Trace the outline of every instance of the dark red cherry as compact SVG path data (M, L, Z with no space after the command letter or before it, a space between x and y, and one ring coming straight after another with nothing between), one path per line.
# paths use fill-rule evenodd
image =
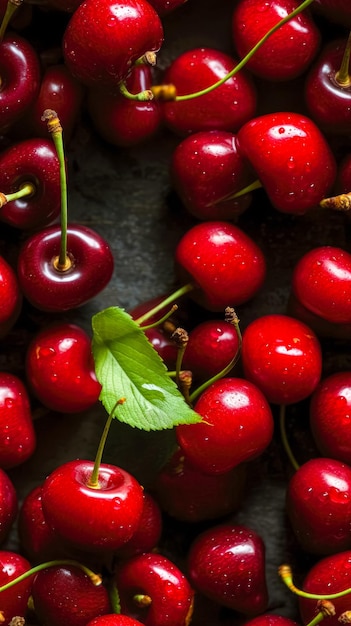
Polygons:
M254 116L256 109L256 92L252 82L243 70L208 94L184 101L171 101L162 103L163 118L166 125L177 134L184 135L206 130L224 130L232 132L236 132L242 124ZM178 96L194 93L210 86L226 76L238 63L229 55L219 50L208 48L197 48L181 53L168 67L163 78L163 83L174 85Z
M22 308L22 296L16 274L12 268L4 258L0 255L0 337L4 337L14 325L17 320Z
M5 372L0 372L0 467L6 470L17 466L23 463L32 456L36 446L36 435L33 423L29 398L27 390L22 381L15 375Z
M312 9L315 9L318 14L321 14L326 17L333 22L341 25L344 27L351 27L351 9L350 4L348 0L316 0L312 4Z
M16 490L14 484L9 476L4 470L0 469L0 500L1 504L0 509L0 544L3 544L7 538L14 522L17 516L18 508L18 499Z

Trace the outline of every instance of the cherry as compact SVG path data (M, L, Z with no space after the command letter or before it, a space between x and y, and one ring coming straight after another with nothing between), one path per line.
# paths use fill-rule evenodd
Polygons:
M152 487L152 491L162 510L175 519L194 523L223 517L239 509L244 493L245 487L246 469L243 463L227 472L219 474L205 474L191 464L183 450L178 449L158 474Z
M315 334L307 325L287 315L275 314L267 314L255 320L248 325L243 334L242 349L242 362L245 376L260 388L267 398L269 402L277 404L288 404L298 402L308 397L315 389L321 377L322 358L320 344Z
M27 230L45 226L52 222L59 216L61 203L59 163L56 153L51 141L36 138L19 141L0 153L0 190L5 194L14 194L24 187L29 185L29 191L26 196L3 203L0 209L0 220L16 228Z
M144 553L130 559L117 566L115 578L116 586L120 596L121 612L139 620L146 626L185 626L190 623L193 605L194 593L184 575L175 564L163 555L155 553Z
M265 614L257 616L245 622L245 626L297 626L298 622L295 621L287 617L280 615L272 613L265 613Z
M178 443L185 453L187 458L196 468L206 473L218 473L227 472L240 463L253 458L262 453L270 443L273 435L273 417L268 403L261 391L253 384L243 379L228 377L212 383L201 395L194 407L195 411L203 417L203 421L196 424L176 426L176 432Z
M97 616L112 612L107 589L102 585L95 585L88 575L79 568L71 565L61 566L57 565L44 569L35 575L32 586L32 595L35 613L41 623L53 626L60 626L64 623L68 626L85 626L89 621Z
M206 130L224 130L232 132L236 132L243 124L254 116L256 109L256 92L252 82L245 72L241 71L211 92L186 100L185 95L196 93L212 85L224 77L236 66L237 62L231 56L218 50L210 48L195 48L182 53L166 69L163 79L163 83L175 85L178 101L161 102L164 122L174 132L181 135L185 135Z
M308 325L316 334L319 338L346 339L351 339L351 324L340 324L336 322L331 322L317 315L305 307L296 297L292 292L289 297L287 308L287 313Z
M324 378L317 387L311 397L310 408L310 425L314 440L320 452L325 456L350 464L351 454L351 439L348 427L347 427L350 415L351 405L351 375L349 371L340 371Z
M187 0L151 0L150 3L155 9L160 16L163 17L169 13L173 11L182 5Z
M87 333L77 325L64 322L57 322L42 329L34 336L27 348L25 367L27 380L33 392L43 405L54 411L66 413L83 411L93 406L98 400L102 388L96 378L91 347L91 340Z
M146 101L132 100L119 93L102 92L99 88L89 90L88 107L93 124L102 138L113 145L122 146L132 146L150 139L159 129L161 122L161 114L159 104L156 100ZM152 81L152 74L150 66L142 63L133 67L125 82L126 87L130 93L135 94L150 89Z
M22 308L22 295L19 286L16 274L12 268L4 258L0 255L0 337L6 336L17 320Z
M243 156L247 158L255 170L261 183L274 207L281 212L301 215L318 205L332 187L336 176L336 166L334 157L326 140L317 126L311 119L298 113L280 111L275 113L268 113L252 119L242 126L237 135L238 147Z
M295 266L292 281L293 292L297 298L306 308L329 322L341 324L349 324L351 320L351 254L341 248L333 246L321 246L312 249L303 255Z
M122 546L116 552L116 557L126 559L140 553L149 552L156 548L161 536L163 523L161 511L158 504L152 495L144 491L144 499L142 513L137 528L131 538Z
M44 516L47 522L64 542L85 551L102 553L117 549L130 539L138 527L143 507L143 489L133 476L121 468L108 464L101 464L98 471L97 486L93 480L94 463L87 460L68 461L53 470L43 483L42 494L42 505ZM66 504L62 506L63 499Z
M312 6L317 11L332 21L342 25L343 27L347 26L351 27L351 9L348 0L315 0Z
M237 148L235 135L226 131L213 130L194 133L180 142L173 153L170 166L170 173L173 186L187 210L199 220L218 219L234 219L248 207L251 201L251 194L245 194L237 198L230 197L247 185L250 178L250 171L246 162L242 157Z
M349 529L349 520L351 512L351 467L336 460L322 457L309 460L298 469L289 481L286 498L287 511L291 525L299 543L305 551L320 555L330 554L351 548L351 539Z
M125 615L117 614L108 614L98 617L97 617L90 621L86 626L142 626L142 623L135 619L131 617Z
M265 548L262 538L254 531L244 526L225 523L208 529L197 536L190 548L188 555L188 574L191 582L197 590L222 605L249 616L254 616L266 610L268 601L268 596L265 575Z
M72 74L82 82L90 86L99 86L117 90L119 82L124 80L135 62L147 52L158 52L163 42L163 29L161 21L155 9L145 0L126 0L121 4L116 4L110 0L103 0L97 7L94 0L88 0L77 7L69 21L63 37L63 49L65 61Z
M222 311L228 306L237 306L251 299L262 285L265 277L266 267L264 256L254 241L240 229L231 223L223 221L209 221L194 225L184 234L178 243L175 253L175 259L177 274L182 282L186 282L190 279L195 287L191 296L204 307L216 311Z
M18 508L18 499L16 490L12 481L6 472L1 469L0 472L0 499L1 503L0 510L0 544L3 544L7 538L14 522L17 516Z
M11 619L16 616L25 617L27 613L27 607L29 598L31 593L31 589L33 578L29 576L14 586L1 592L1 614L3 626L9 626ZM1 550L0 553L0 586L4 585L30 570L30 563L22 556L12 551Z
M318 50L320 39L320 33L306 10L291 19L274 33L268 39L260 48L259 53L254 55L247 63L247 68L255 74L265 79L275 81L281 80L286 81L301 75L310 65ZM263 0L239 0L235 6L232 18L232 28L233 42L240 57L244 57L265 34L286 15L295 10L301 4L295 0L275 0L269 4Z
M0 467L6 470L21 464L32 456L36 446L36 437L31 414L31 409L28 394L26 388L20 379L16 376L6 372L0 372L0 430L1 434L0 443Z

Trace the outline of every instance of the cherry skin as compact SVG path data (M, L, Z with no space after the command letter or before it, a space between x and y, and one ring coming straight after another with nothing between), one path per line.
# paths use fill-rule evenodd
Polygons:
M202 416L203 421L192 425L181 425L176 427L177 442L185 453L187 458L195 467L204 472L212 474L227 472L240 463L256 457L266 449L272 439L274 426L271 410L267 401L259 389L253 384L243 379L226 377L211 384L202 394L194 406L194 410Z
M176 268L179 279L183 282L190 282L194 284L195 289L190 295L207 309L215 311L223 311L228 306L237 306L251 299L261 287L265 279L266 267L265 259L260 249L254 241L240 229L231 223L223 221L209 221L195 225L184 234L178 243L175 253Z
M107 242L97 233L91 229L82 225L71 225L67 228L67 246L69 261L69 266L67 270L62 270L56 267L56 262L60 251L61 233L61 227L54 225L41 230L27 239L20 250L17 269L20 285L24 295L31 304L41 310L51 312L66 311L80 306L98 294L109 282L113 272L113 258L111 250Z
M17 34L10 33L5 35L0 45L1 56L0 71L1 80L0 99L0 116L1 120L0 127L1 131L4 132L25 113L26 109L30 106L37 96L40 84L40 67L38 57L36 52L30 43L24 38Z
M261 47L258 53L253 55L247 64L247 68L255 74L265 79L275 81L287 81L301 75L310 65L318 50L321 35L307 11L303 11L278 29ZM268 4L263 0L239 0L235 6L232 18L232 33L234 45L239 56L243 58L265 34L283 18L297 8L300 4L295 0L276 0Z
M1 592L1 613L3 618L2 622L4 626L8 626L14 616L26 617L33 578L32 576L28 576L27 578L6 590ZM31 566L28 560L19 554L12 551L1 550L0 553L0 586L4 585L30 570Z
M297 540L304 550L310 553L321 555L331 554L351 548L351 541L349 523L351 511L351 467L333 459L322 457L312 459L301 465L289 481L286 497L286 506L289 519Z
M22 295L19 286L16 274L12 268L2 256L0 256L0 338L6 336L17 320L22 308Z
M108 614L95 618L89 622L86 626L143 626L143 624L137 620L131 617L124 615L113 613L115 614Z
M163 42L163 29L161 21L155 9L145 0L126 0L122 3L117 5L109 0L104 0L97 6L95 0L85 0L74 12L63 35L63 51L66 64L71 73L83 83L89 86L99 86L114 90L118 89L118 83L126 78L134 63L147 52L158 52Z
M91 340L87 333L77 325L63 322L58 322L42 329L34 336L27 349L25 365L27 381L32 391L43 405L54 411L66 413L80 412L88 409L97 403L102 388L96 378L91 347Z
M303 255L295 266L292 281L292 290L298 300L309 310L330 322L340 324L350 324L351 320L351 254L341 248L333 246L322 246L313 249Z
M317 561L309 570L305 578L302 589L308 592L323 595L339 592L349 588L350 584L351 551L347 550L323 558ZM299 608L301 619L303 624L307 624L316 616L316 600L303 598L299 597ZM350 603L350 599L349 594L332 600L336 614L328 617L328 623L332 626L336 626L339 624L338 617L345 611L349 611Z
M12 481L4 470L0 470L0 500L1 504L0 509L0 544L3 544L7 538L14 522L17 516L18 508L18 499L16 490Z
M351 439L348 424L351 408L351 373L348 371L340 371L326 377L321 381L312 395L310 403L310 425L314 440L318 448L322 455L347 463L351 465Z
M245 626L298 626L298 622L295 621L287 617L276 614L270 613L265 613L265 614L257 616L245 622Z
M161 115L159 103L155 100L147 101L130 100L120 93L112 94L108 92L103 92L99 89L90 89L88 104L89 111L93 125L102 138L113 145L125 147L132 146L148 140L159 130L161 123ZM150 89L152 82L152 74L150 66L141 64L133 67L125 82L127 88L130 93L135 94Z
M312 8L334 22L340 24L344 27L351 27L351 8L348 0L315 0L312 5Z
M161 511L159 505L151 494L144 492L144 498L142 514L139 520L138 527L130 539L120 548L115 553L118 558L126 559L138 554L151 551L156 548L161 537L163 524Z
M28 393L22 381L16 376L6 372L0 372L0 430L1 434L0 441L0 467L6 470L17 466L23 463L31 457L36 447L36 435L33 424L30 403Z
M170 168L170 175L173 186L187 210L198 219L202 220L215 219L234 219L248 207L251 201L251 194L245 194L239 198L225 199L246 186L252 178L250 170L246 161L244 161L237 149L235 135L226 131L213 130L195 133L180 142L173 153Z
M0 209L0 220L16 228L30 230L45 226L54 221L60 214L61 199L59 162L52 141L45 139L35 138L17 142L0 153L0 190L5 194L15 193L23 186L29 184L33 186L33 194L4 204Z
M244 495L245 488L246 468L242 463L228 472L220 474L206 474L200 471L190 463L183 450L178 449L158 474L152 488L153 493L162 510L175 519L182 521L194 523L223 517L239 509Z
M92 461L77 460L67 462L53 470L43 483L42 496L42 505L44 516L47 522L64 542L84 551L102 553L117 549L129 540L137 529L143 508L143 489L134 477L121 468L108 464L101 464L98 476L99 487L90 486L90 481L94 465ZM63 498L65 503L64 508L62 504Z
M164 123L175 133L183 136L193 133L206 130L224 130L235 133L243 124L254 116L256 109L256 91L252 82L246 73L242 71L208 94L184 101L171 101L161 103ZM210 86L226 76L236 66L237 61L225 53L211 48L197 48L181 53L167 68L163 78L163 83L174 85L178 96L194 93Z
M190 548L188 555L188 573L190 581L198 591L222 605L249 616L253 616L266 610L268 601L265 573L265 546L260 536L252 530L244 526L226 523L210 528L198 535Z
M89 621L97 616L112 612L107 589L101 584L96 587L86 573L76 566L66 565L68 566L56 566L44 569L35 576L32 586L32 597L36 615L41 624L49 624L53 626L60 626L64 623L68 626L85 626Z
M146 626L185 626L190 623L193 605L194 593L187 579L175 564L163 555L155 553L143 553L128 560L117 566L115 581L120 596L121 612L125 614L140 620Z
M273 206L281 212L302 215L310 209L315 208L328 193L333 185L336 175L336 166L334 157L329 146L321 132L314 122L306 116L297 113L280 111L275 113L270 113L254 118L242 126L237 135L238 147L243 156L247 158L256 172Z

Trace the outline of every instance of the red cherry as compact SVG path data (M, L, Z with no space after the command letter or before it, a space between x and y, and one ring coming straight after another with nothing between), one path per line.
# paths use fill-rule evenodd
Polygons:
M190 213L200 220L217 219L234 219L250 205L251 195L247 194L239 198L225 199L246 186L251 180L248 164L243 159L237 149L235 135L229 132L212 130L195 133L180 142L173 153L171 163L171 178L173 186L185 206Z
M351 467L336 460L327 458L314 458L301 465L289 481L286 498L287 511L291 525L299 543L306 552L322 555L330 554L351 548L351 539L349 529L349 521L351 513Z
M145 0L125 0L121 3L117 4L108 0L102 0L97 6L95 0L84 0L74 12L68 24L63 37L63 49L65 61L72 74L82 82L90 86L99 86L117 90L119 82L125 79L134 63L147 52L151 51L155 52L159 50L163 41L163 29L161 21L155 9Z
M3 626L9 626L10 622L14 616L26 617L29 597L30 597L33 577L29 576L27 578L6 590L1 592L1 614ZM29 562L22 556L14 552L2 550L0 553L0 586L4 585L30 570L31 566Z
M320 380L322 362L321 349L318 339L312 330L305 324L289 316L277 314L268 314L256 319L248 325L243 334L242 349L242 360L245 376L259 387L270 403L283 404L296 403L306 398L313 392Z
M306 308L329 322L341 324L351 324L351 254L340 248L332 246L321 246L311 250L302 256L295 267L292 280L293 293Z
M231 223L222 221L208 221L194 226L185 233L178 243L175 253L175 259L178 275L183 283L190 281L198 288L190 295L209 310L222 311L228 306L236 306L245 302L252 298L262 285L265 277L266 268L264 256L254 241L240 229Z
M0 209L0 220L16 228L28 230L47 225L57 218L60 213L61 196L59 163L53 143L46 139L35 139L21 141L9 147L0 154L0 190L6 194L17 192L22 186L29 184L33 186L34 190L33 194L17 200L13 200L3 205Z
M208 529L200 534L191 545L188 556L188 569L190 581L198 591L222 605L249 616L253 616L266 610L268 601L265 573L265 547L261 538L256 532L244 526L228 524L219 525Z
M129 540L137 529L142 512L143 504L143 491L136 479L123 469L109 464L101 464L98 477L99 487L90 486L89 480L93 471L94 463L90 461L78 460L68 462L56 468L44 481L42 493L42 505L44 517L60 538L67 543L88 552L106 552L117 549Z
M102 388L96 378L91 347L91 340L87 333L77 325L62 322L58 322L43 329L36 334L28 346L25 363L27 380L33 392L43 405L54 411L66 413L83 411L93 406L98 400Z
M117 567L115 582L120 595L121 611L125 614L135 617L147 626L185 626L190 623L194 594L185 576L172 561L160 554L154 553L144 553L128 560Z
M249 620L245 622L245 626L298 626L298 622L295 621L287 617L276 614L270 613L265 613L267 614L260 615Z
M238 147L241 152L249 161L255 170L274 207L281 212L300 215L317 206L326 195L333 185L336 174L336 164L330 148L321 132L314 122L307 117L298 113L278 112L267 114L254 118L242 126L237 135Z
M32 596L36 615L41 624L50 624L50 626L62 626L63 622L67 626L85 626L89 621L97 616L112 612L107 589L101 584L97 586L91 580L86 573L76 566L68 565L66 566L55 566L44 569L35 576L32 587Z
M242 71L208 94L184 101L171 101L162 103L162 111L165 124L173 131L181 135L185 135L206 130L221 130L236 132L242 124L254 116L256 108L256 91L246 72ZM178 96L190 94L205 89L226 76L236 66L237 61L227 54L211 48L197 48L181 53L168 67L163 78L163 83L175 85Z
M351 373L348 371L340 371L324 378L319 384L311 397L310 408L310 425L315 442L322 455L330 457L351 465L351 434L348 425L351 413Z
M108 614L95 618L89 622L86 626L143 626L141 622L131 617L119 614Z
M317 52L320 41L320 35L318 30L307 11L305 10L290 20L269 37L256 54L248 61L247 66L253 73L265 79L275 81L287 81L301 75L310 65ZM232 20L232 27L233 41L238 54L242 59L253 48L264 35L284 17L297 8L300 3L295 0L278 0L268 3L264 0L239 0L234 9Z
M350 4L348 0L314 0L316 1L312 4L312 8L334 22L340 24L344 27L351 27L351 9Z
M1 504L0 509L0 544L2 544L8 536L14 522L17 516L18 506L18 500L16 490L12 481L4 470L0 469L0 500Z
M162 517L160 508L153 496L148 493L144 493L144 499L142 513L138 523L138 527L130 539L116 551L116 557L125 559L144 552L149 552L156 548L161 536L162 530Z
M1 434L0 441L0 467L4 469L9 469L21 464L32 456L36 446L36 436L33 424L29 399L27 391L23 383L17 376L4 372L0 372L0 430Z
M97 233L88 227L71 224L67 230L67 239L68 257L70 262L67 270L57 268L56 263L60 251L61 233L60 226L52 225L29 237L22 247L18 260L18 277L24 295L32 305L42 310L54 312L68 310L82 305L95 296L108 284L113 272L113 258L111 250L107 242Z
M0 337L6 336L17 320L21 311L22 303L22 296L16 275L12 268L3 257L0 256Z

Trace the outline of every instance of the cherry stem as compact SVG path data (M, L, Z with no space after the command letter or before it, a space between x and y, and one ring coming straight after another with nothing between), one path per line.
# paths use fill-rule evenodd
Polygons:
M351 41L351 31L350 31L345 48L342 60L339 71L335 75L335 79L339 86L344 87L348 87L351 85L350 66Z
M132 94L127 88L124 82L120 82L122 83L119 83L119 89L122 95L128 99L130 100L137 101L151 101L154 97L153 93L151 90L147 89L137 93L138 94Z
M100 575L95 573L91 569L79 562L74 560L66 559L59 559L45 562L33 567L25 572L19 576L13 579L4 585L0 586L0 593L12 587L26 579L31 576L34 575L43 570L51 567L68 566L73 566L78 568L82 570L89 578L94 585L98 586L102 584L102 579Z
M67 252L67 218L68 214L67 201L67 188L66 167L63 143L63 130L56 112L50 109L46 109L43 113L42 120L47 122L48 133L51 133L59 162L60 174L61 200L61 231L60 252L54 263L55 267L58 271L67 271L71 266L71 262Z
M325 198L320 201L320 207L324 208L344 212L351 210L351 192L347 193L343 193L338 195Z
M242 340L242 336L239 325L240 321L235 312L233 308L227 306L226 311L226 321L233 324L239 341L237 352L225 368L208 380L206 381L190 394L190 398L191 404L213 383L227 375L231 371L238 361L240 356L241 350Z
M325 616L323 612L321 611L320 610L317 614L306 626L315 626L321 622L324 618Z
M36 188L32 183L27 183L22 186L15 192L7 194L0 192L0 208L9 202L21 199L21 198L31 196L35 194Z
M94 489L100 489L99 478L99 471L101 463L103 453L112 420L114 416L115 411L118 406L124 404L127 398L122 398L118 399L108 416L103 432L101 436L96 456L95 458L93 470L90 479L87 484L87 487Z
M122 613L121 612L120 597L116 586L112 581L111 583L108 590L111 607L113 611L113 613L118 614Z
M141 608L148 607L152 604L152 599L149 595L143 594L136 594L133 596L133 600L137 605L137 606Z
M2 20L0 28L0 42L2 42L4 36L7 29L9 23L14 14L22 3L24 1L22 0L8 0L5 13Z
M280 407L279 419L281 439L283 444L283 447L289 459L291 464L296 471L299 469L299 465L296 460L289 443L286 431L286 407L283 403Z
M151 324L147 325L141 327L143 331L153 328L161 326L178 308L178 305L174 304L171 308L169 312L165 314L165 315L155 322Z
M263 187L261 181L257 179L240 190L234 193L229 194L218 199L213 202L210 203L206 206L211 206L216 205L222 202L229 201L243 196L255 190Z
M191 283L187 283L189 284L184 285L168 296L162 301L137 319L134 321L141 326L144 322L167 306L172 304L177 299L181 297L194 289L194 285Z
M177 347L176 370L176 382L179 387L180 380L180 375L183 358L188 342L189 338L188 333L184 329L179 327L175 329L175 330L171 336L171 338L175 343Z
M351 588L348 588L342 591L331 594L316 594L304 591L295 586L293 582L292 575L292 571L289 565L285 564L279 567L278 572L284 583L290 590L297 595L308 599L321 600L331 600L345 596L351 593Z

